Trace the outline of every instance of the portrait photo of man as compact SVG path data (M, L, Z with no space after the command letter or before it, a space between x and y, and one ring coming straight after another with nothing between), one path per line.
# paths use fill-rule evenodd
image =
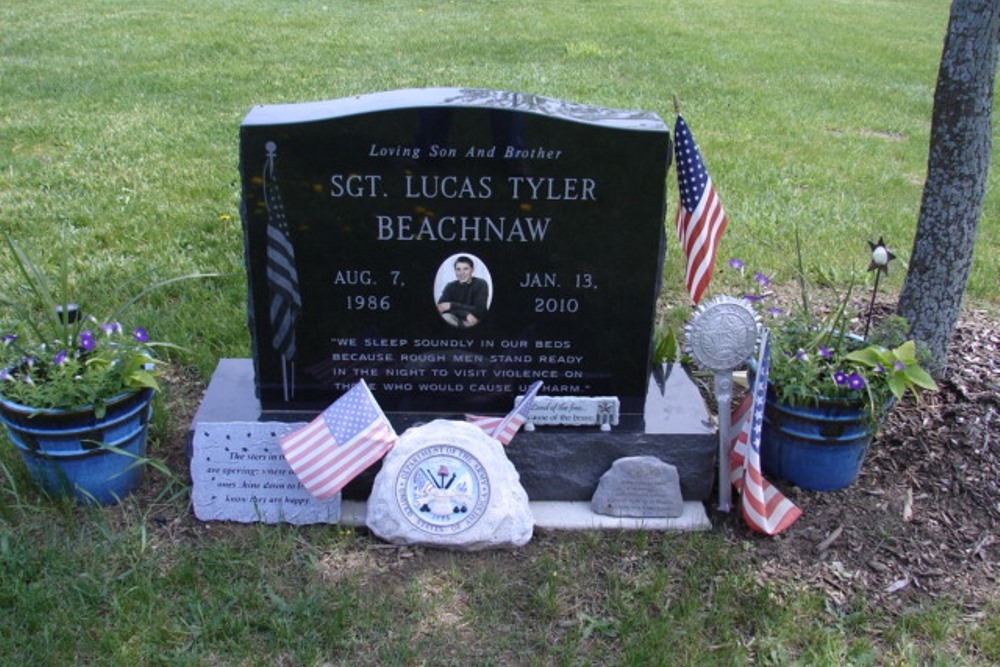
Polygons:
M439 295L436 300L437 309L443 319L449 324L457 328L468 328L477 325L485 317L491 301L491 283L488 270L470 255L460 254L448 258L439 269L436 283L439 287ZM454 279L449 281L447 277L449 272L453 272ZM483 277L476 275L477 271L481 272Z

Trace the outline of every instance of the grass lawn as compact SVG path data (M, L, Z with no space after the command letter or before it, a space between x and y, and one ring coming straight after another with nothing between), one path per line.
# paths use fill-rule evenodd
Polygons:
M868 266L867 241L883 236L898 256L886 289L899 290L912 244L926 165L932 98L947 19L948 4L937 0L315 0L35 0L0 3L0 224L50 268L65 261L86 310L107 311L152 278L197 271L224 273L220 279L177 284L133 308L155 338L184 345L174 369L183 377L206 378L220 357L249 357L237 162L239 123L253 105L318 100L407 87L468 86L514 90L590 104L655 111L671 124L677 94L731 219L719 261L736 255L781 282L791 279L794 229L802 231L809 270L821 282L837 285ZM541 534L523 551L469 556L388 549L353 529L198 524L190 518L182 463L171 481L154 471L144 492L120 508L85 510L46 502L29 487L11 447L0 449L0 665L658 664L691 665L994 664L1000 660L998 605L972 623L957 604L921 607L899 616L857 600L833 609L816 590L761 581L722 534ZM992 169L967 298L992 310L999 304L995 283L1000 267L1000 173ZM178 461L185 421L166 396L153 429L154 450ZM682 270L676 244L670 243L664 271L665 301L682 303ZM0 295L16 295L21 286L9 258L0 252ZM668 211L676 208L676 186L670 173Z

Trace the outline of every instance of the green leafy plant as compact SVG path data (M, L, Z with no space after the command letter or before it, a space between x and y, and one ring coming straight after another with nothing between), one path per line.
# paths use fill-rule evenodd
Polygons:
M819 316L814 310L805 276L800 244L796 235L797 280L799 287L799 306L792 312L769 306L770 278L762 272L755 272L751 278L741 259L729 259L729 268L740 272L752 287L744 296L762 311L771 334L771 356L769 382L781 402L795 406L817 405L823 399L863 400L871 417L878 419L891 404L908 393L919 399L921 390L937 390L935 382L922 366L915 341L904 340L909 328L904 318L896 316L887 319L876 328L868 339L850 331L851 322L857 320L849 309L857 279L853 272L844 293L825 316Z
M667 364L676 362L681 358L680 349L675 330L672 328L665 328L657 331L654 337L653 358L654 363Z
M908 340L898 347L891 349L878 345L872 345L845 355L845 361L855 362L884 376L890 390L897 399L902 397L908 390L919 400L919 389L936 390L937 385L925 369L921 367L917 355L917 346L913 340Z
M0 322L0 398L35 409L69 409L92 405L99 417L103 416L105 401L125 392L145 388L159 390L156 375L162 363L153 352L158 348L176 347L167 343L152 341L147 330L141 326L126 327L117 318L125 309L150 291L177 280L209 274L195 274L152 284L107 317L99 318L91 314L83 315L70 297L68 273L64 265L55 286L21 246L5 233L6 245L25 282L25 299L17 300L5 295L3 301L12 315Z

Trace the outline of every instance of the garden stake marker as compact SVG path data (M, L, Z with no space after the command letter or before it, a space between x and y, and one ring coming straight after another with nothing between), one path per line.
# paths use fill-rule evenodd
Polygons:
M879 284L879 278L882 273L888 274L888 264L895 256L886 246L881 235L877 243L868 242L872 252L872 258L867 271L876 271L875 281L873 289L863 338L867 340L871 323L875 301Z

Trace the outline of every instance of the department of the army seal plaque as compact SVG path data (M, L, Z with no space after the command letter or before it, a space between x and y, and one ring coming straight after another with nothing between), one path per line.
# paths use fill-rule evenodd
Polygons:
M697 363L704 368L716 372L730 371L743 365L754 351L758 335L759 317L747 301L720 295L707 304L700 306L687 327L687 348Z
M366 523L373 534L391 543L428 546L470 551L521 546L531 539L534 523L527 494L521 484L517 470L508 459L500 442L488 435L480 428L465 421L439 419L407 429L401 436L397 444L386 456L373 484L366 508Z
M396 500L403 515L415 528L428 533L442 535L457 534L475 525L482 516L489 504L491 490L489 477L485 468L475 456L465 449L451 445L441 444L421 448L405 460L396 478Z

